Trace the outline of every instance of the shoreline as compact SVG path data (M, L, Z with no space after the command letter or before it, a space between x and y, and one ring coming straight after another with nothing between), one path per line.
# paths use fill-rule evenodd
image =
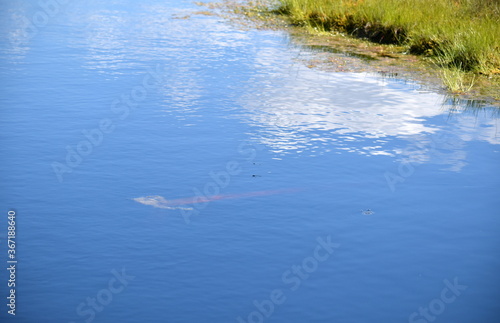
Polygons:
M416 81L439 92L461 100L474 100L500 107L500 73L495 72L488 74L479 71L464 71L453 68L448 68L438 64L435 58L424 53L411 53L409 44L376 43L365 37L358 37L341 29L326 30L322 28L314 27L309 22L298 23L296 18L283 14L283 9L276 6L288 0L274 2L266 0L237 2L225 0L221 3L208 3L198 2L197 5L222 12L216 14L246 27L261 29L271 29L288 31L293 43L300 47L316 50L320 52L329 52L333 55L321 61L316 60L305 63L308 67L340 72L352 72L367 71ZM294 2L302 0L289 0ZM199 12L198 14L208 14Z

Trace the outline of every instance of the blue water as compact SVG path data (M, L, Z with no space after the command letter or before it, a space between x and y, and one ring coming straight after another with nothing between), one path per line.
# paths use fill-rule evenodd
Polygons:
M193 15L188 19L177 19L201 9L188 1L115 1L28 1L3 1L0 16L1 192L0 262L7 268L7 212L16 211L16 316L7 313L9 271L0 272L1 322L499 322L500 253L500 126L498 110L489 106L473 109L463 104L454 105L444 96L400 80L389 80L367 73L329 73L307 68L298 58L305 52L290 44L285 32L241 29L216 16ZM133 199L151 196L177 201L166 208L140 203Z

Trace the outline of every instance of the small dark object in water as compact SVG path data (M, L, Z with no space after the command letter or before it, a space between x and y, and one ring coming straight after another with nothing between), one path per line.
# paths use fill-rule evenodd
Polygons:
M361 213L363 215L373 215L375 212L370 209L366 209L368 210L362 210Z

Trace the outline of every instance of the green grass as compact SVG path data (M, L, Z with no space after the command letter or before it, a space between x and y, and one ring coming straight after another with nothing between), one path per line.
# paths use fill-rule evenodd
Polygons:
M474 74L468 74L457 68L447 68L442 70L441 75L444 83L451 92L460 93L466 93L470 91L474 86L475 78Z
M500 0L278 0L278 6L274 12L288 16L294 24L321 31L340 31L381 43L404 45L408 52L426 56L443 68L443 79L448 86L460 92L471 87L463 82L468 74L500 75Z

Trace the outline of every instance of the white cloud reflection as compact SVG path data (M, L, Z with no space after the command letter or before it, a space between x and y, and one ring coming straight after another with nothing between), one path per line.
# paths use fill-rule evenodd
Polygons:
M499 125L498 118L490 116L471 115L456 113L448 120L448 110L442 107L444 97L440 94L416 90L392 80L388 81L366 73L334 73L310 69L300 64L291 67L283 64L283 55L278 48L267 48L259 51L254 67L260 71L252 81L241 103L248 112L245 116L247 121L258 129L252 135L254 140L267 144L276 155L296 153L314 155L332 151L339 153L349 152L365 155L386 155L402 159L412 158L414 163L433 163L445 165L448 170L459 171L466 163L465 147L468 141L481 140L500 145Z
M215 62L241 60L245 53L250 53L242 64L242 69L250 66L252 78L243 86L234 90L243 93L238 100L244 112L242 118L256 129L250 135L255 140L268 146L277 156L294 153L316 155L328 152L353 153L369 156L390 156L399 159L411 158L416 163L438 163L451 170L460 170L465 164L467 142L481 140L495 145L500 144L498 117L454 113L449 121L445 120L448 112L440 106L444 99L442 95L430 92L424 92L368 74L326 72L308 68L292 60L299 52L281 45L285 40L282 33L264 31L250 32L239 30L213 16L194 16L190 19L175 19L192 13L192 6L184 9L158 2L151 4L135 3L136 15L123 14L120 1L108 2L105 10L99 1L91 0L84 3L74 3L54 22L64 26L66 19L71 28L66 31L72 33L68 46L75 50L69 54L80 60L85 68L110 75L141 73L159 62L169 66L168 76L160 89L162 96L161 109L166 112L175 110L177 118L191 118L195 103L209 90L202 75ZM19 20L27 14L24 7L8 12L10 19ZM25 41L17 41L15 49L21 57L29 48ZM27 36L17 29L9 31L8 37L21 40Z

